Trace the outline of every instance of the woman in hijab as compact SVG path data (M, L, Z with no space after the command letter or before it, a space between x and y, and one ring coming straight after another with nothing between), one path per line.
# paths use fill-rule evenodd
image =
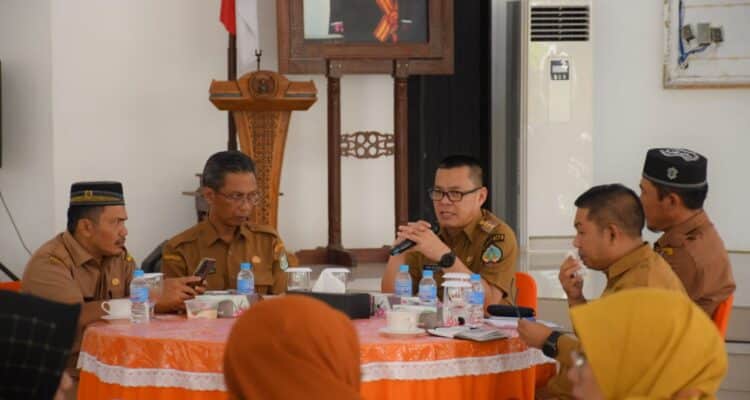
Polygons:
M348 318L319 300L304 296L290 295L258 303L240 317L230 334L224 357L224 376L231 399L359 399L360 373L359 344L356 331Z
M53 302L32 296L8 291L0 290L0 361L0 399L58 399L65 395L64 391L71 387L71 378L63 372L67 364L77 327L77 322L80 311L80 304L70 305Z
M570 309L571 319L581 342L582 352L572 354L574 366L567 374L574 387L573 394L579 399L715 399L720 384L727 371L727 359L724 343L712 321L685 294L658 289L639 288L620 292L590 303Z

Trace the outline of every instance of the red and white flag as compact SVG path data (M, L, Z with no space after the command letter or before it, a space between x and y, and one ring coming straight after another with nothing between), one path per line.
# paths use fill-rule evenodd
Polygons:
M251 71L255 70L256 62L255 51L260 49L258 17L258 0L222 0L221 7L220 20L229 32L236 35L237 39L237 71L239 76Z

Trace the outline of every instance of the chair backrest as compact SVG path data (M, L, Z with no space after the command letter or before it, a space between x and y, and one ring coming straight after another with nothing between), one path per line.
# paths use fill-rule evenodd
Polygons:
M732 306L733 302L734 295L732 294L726 299L718 305L712 317L713 320L721 334L723 339L725 338Z
M517 290L516 305L519 306L528 307L534 309L535 313L537 312L538 301L537 296L537 285L534 279L530 274L523 272L515 272L515 283Z
M21 281L10 281L6 282L0 282L0 290L6 290L16 292L20 292L21 286Z

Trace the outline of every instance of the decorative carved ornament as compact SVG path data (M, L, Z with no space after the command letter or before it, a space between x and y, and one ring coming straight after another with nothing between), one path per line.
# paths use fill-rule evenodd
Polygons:
M362 131L349 134L341 134L341 155L344 157L354 157L360 159L374 159L382 157L394 156L395 144L394 135L375 131Z

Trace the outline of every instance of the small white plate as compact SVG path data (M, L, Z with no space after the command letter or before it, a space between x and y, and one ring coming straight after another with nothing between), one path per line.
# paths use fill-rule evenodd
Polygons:
M101 319L108 320L115 320L128 319L130 318L130 314L125 314L127 315L105 315L101 317Z
M426 334L425 330L420 328L416 328L409 330L397 330L391 329L387 327L379 328L379 333L386 336L397 337L414 337L424 335Z

